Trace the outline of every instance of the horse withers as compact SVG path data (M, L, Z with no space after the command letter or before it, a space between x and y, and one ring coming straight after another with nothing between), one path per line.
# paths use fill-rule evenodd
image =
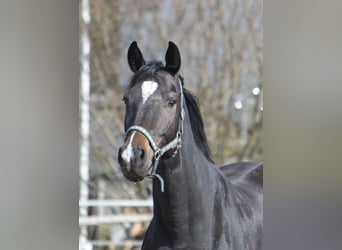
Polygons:
M181 61L179 50L175 44L170 41L165 57L165 65L160 61L152 61L146 62L136 42L132 42L128 51L128 63L134 74L131 78L123 98L126 108L124 125L126 133L124 144L118 151L118 160L124 175L128 180L135 182L140 181L147 177L153 178L153 217L144 238L142 249L206 249L262 250L263 210L263 165L258 163L244 162L224 166L220 168L214 165L208 144L197 100L184 86L184 81L179 72Z

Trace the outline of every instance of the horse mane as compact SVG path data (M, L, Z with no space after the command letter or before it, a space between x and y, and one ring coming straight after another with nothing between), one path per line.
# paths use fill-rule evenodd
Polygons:
M196 144L198 147L209 161L213 163L211 152L208 142L206 134L205 135L204 125L199 105L198 98L192 94L191 93L190 91L185 88L183 88L184 98L190 115L189 116L192 130ZM179 75L180 78L182 82L183 87L184 85L184 79L183 77Z
M190 119L191 127L196 145L209 161L215 163L212 159L211 151L208 142L204 129L204 126L202 116L200 110L198 99L197 97L190 93L190 91L183 87L184 99L190 115ZM156 76L157 71L162 70L167 71L165 67L161 61L153 60L141 67L137 73L133 75L128 86L129 90L137 82L141 79L146 79L152 75L153 80ZM184 79L180 74L179 76L181 82L184 87Z

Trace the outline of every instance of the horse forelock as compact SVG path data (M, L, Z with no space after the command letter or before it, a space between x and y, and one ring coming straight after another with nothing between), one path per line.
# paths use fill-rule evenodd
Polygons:
M134 74L130 80L128 85L128 89L132 88L136 83L146 80L150 79L154 80L155 79L157 75L157 71L158 71L164 68L163 62L154 60L149 62L140 68L138 72Z

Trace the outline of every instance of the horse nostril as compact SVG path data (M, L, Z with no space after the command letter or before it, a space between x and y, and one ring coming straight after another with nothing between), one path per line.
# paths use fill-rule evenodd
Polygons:
M144 159L145 153L144 149L141 149L140 152L140 158L141 160Z
M118 160L119 164L122 164L123 160L121 155L122 153L122 147L120 147L118 153Z

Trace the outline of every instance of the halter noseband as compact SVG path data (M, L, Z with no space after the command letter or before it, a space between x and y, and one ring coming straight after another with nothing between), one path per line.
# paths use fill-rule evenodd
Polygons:
M148 140L153 150L154 154L153 159L154 157L154 163L150 166L151 172L146 177L157 177L161 184L161 192L164 192L164 181L162 177L158 174L156 172L161 156L167 152L172 149L176 149L173 154L172 157L176 155L180 147L182 142L181 138L183 131L183 123L185 114L184 109L184 97L182 83L180 77L179 79L180 93L180 97L181 107L179 125L178 130L175 138L163 147L159 148L157 144L154 141L151 135L144 127L140 126L134 125L128 128L126 132L126 138L128 133L132 131L137 131L143 134Z

